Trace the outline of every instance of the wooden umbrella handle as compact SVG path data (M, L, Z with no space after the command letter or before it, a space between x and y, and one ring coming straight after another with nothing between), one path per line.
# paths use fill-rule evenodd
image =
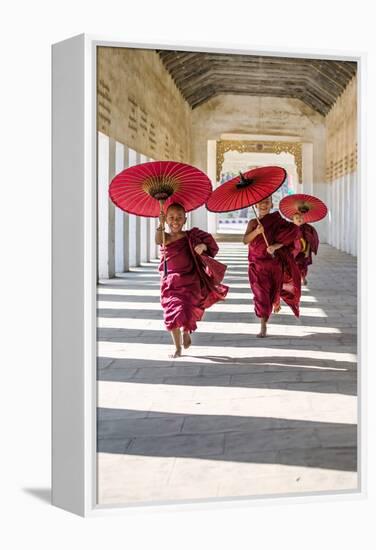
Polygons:
M260 220L254 207L253 205L252 207L255 214L258 225L262 225L261 221ZM263 237L267 247L269 247L269 244L267 239L265 233L262 233Z
M164 221L161 223L162 233L163 246L165 246L165 225ZM160 213L163 214L164 214L163 208L164 202L163 200L159 200L160 208Z
M164 252L163 251L164 257L164 276L167 276L168 268L167 269L166 250L165 230L165 225L164 220L161 224L162 230L162 241ZM163 207L165 201L163 200L159 200L160 208L160 212L164 214Z

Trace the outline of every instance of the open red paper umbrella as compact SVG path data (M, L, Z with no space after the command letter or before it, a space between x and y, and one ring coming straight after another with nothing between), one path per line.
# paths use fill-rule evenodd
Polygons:
M314 196L306 194L293 194L285 197L280 201L279 208L283 215L288 219L292 219L294 215L298 213L302 214L305 223L314 222L321 220L327 215L327 208L323 201Z
M205 203L212 190L211 182L207 175L200 170L187 164L170 161L153 161L133 166L124 170L115 176L111 182L109 189L110 199L121 209L129 213L146 217L155 217L159 216L162 206L166 208L173 202L181 204L187 212L197 208Z
M214 190L206 204L209 211L216 212L228 212L252 206L271 195L281 186L287 177L287 173L283 168L275 166L268 166L250 170L222 184L215 190ZM258 223L260 222L255 209L254 210ZM263 234L267 246L269 246L265 235Z
M158 217L163 208L167 209L170 203L180 203L187 212L199 207L205 203L212 190L211 182L207 175L195 167L182 163L170 161L153 161L130 167L117 174L110 183L109 190L110 197L116 206L129 213L146 217ZM164 271L167 275L167 265L164 261ZM163 227L163 244L165 247L165 235Z

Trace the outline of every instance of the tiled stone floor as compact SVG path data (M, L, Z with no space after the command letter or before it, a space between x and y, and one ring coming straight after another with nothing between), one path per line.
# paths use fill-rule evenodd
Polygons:
M327 245L322 245L302 294L301 316L298 321L286 307L271 319L268 339L257 339L258 323L253 313L252 298L248 284L246 248L239 243L222 243L218 258L229 265L225 281L231 288L226 301L209 309L193 338L193 346L178 360L169 360L170 336L164 329L159 298L159 275L154 262L100 284L98 288L98 503L103 504L122 504L310 492L357 489L357 481L356 268L356 259Z

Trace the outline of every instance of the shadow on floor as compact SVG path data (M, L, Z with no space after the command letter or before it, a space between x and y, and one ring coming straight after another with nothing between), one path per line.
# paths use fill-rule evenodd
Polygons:
M238 358L205 356L211 362L201 363L185 361L182 357L179 361L162 361L146 359L126 359L100 358L97 371L97 379L101 381L122 382L136 384L154 384L162 386L175 385L200 387L205 386L215 387L265 389L349 395L357 396L357 384L356 365L352 363L338 363L334 361L307 360L302 357L300 365L296 357L272 357ZM321 368L313 368L318 364Z
M352 424L331 423L312 421L283 419L279 418L199 414L199 402L197 402L197 413L186 414L140 411L131 411L119 409L98 409L98 452L144 456L179 457L239 462L272 463L348 471L357 471L357 426Z

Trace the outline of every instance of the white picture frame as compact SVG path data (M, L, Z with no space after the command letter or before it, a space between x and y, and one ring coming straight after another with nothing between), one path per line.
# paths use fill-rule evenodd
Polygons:
M239 500L219 499L213 502L163 504L164 508L266 505L270 502L284 504L295 502L359 499L366 496L365 399L366 369L364 324L366 319L365 238L365 147L364 143L365 129L364 99L366 64L365 53L347 54L342 52L282 50L209 44L137 44L83 34L52 45L52 213L53 217L52 284L53 313L52 346L52 504L84 517L133 509L141 506L104 507L97 505L96 474L96 279L97 268L96 239L96 50L101 46L153 49L176 49L192 51L303 57L356 61L358 65L358 162L360 189L360 200L358 204L358 219L362 220L358 238L358 340L359 344L358 405L359 418L358 445L359 486L357 491L344 493L288 495L253 497ZM146 506L160 509L160 503L153 503Z

